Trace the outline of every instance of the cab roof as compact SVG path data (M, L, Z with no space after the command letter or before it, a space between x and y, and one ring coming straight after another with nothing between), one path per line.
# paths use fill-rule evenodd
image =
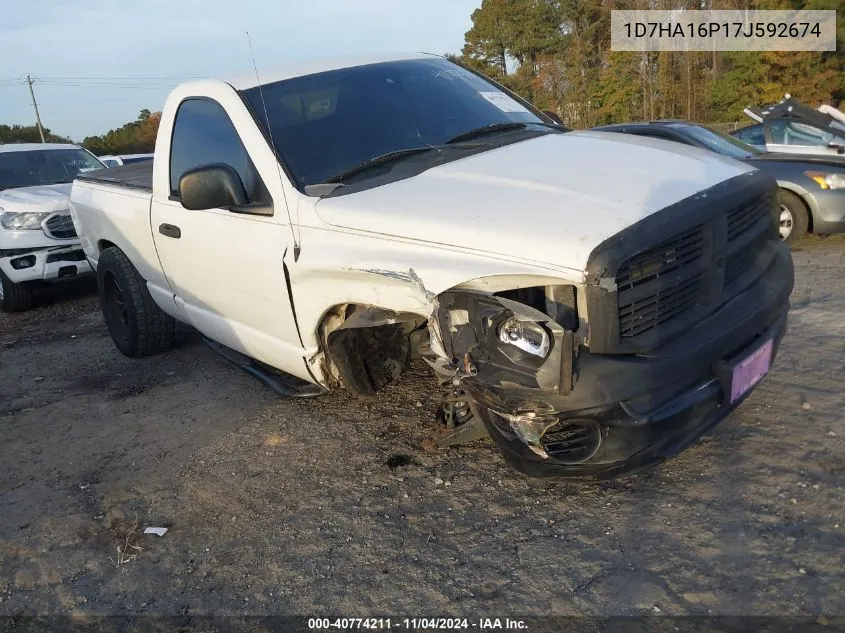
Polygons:
M286 79L346 68L386 62L419 59L442 59L442 56L428 53L379 53L369 55L292 61L283 65L259 71L261 84L265 85ZM258 86L256 76L254 72L223 80L237 90L245 90Z

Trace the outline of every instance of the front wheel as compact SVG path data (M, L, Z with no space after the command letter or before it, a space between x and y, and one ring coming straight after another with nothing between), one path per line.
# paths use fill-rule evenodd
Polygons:
M809 218L808 211L806 206L799 196L789 191L782 189L779 192L779 226L780 236L782 240L791 245L798 241L806 234L809 223Z
M20 312L31 308L33 295L29 286L11 281L1 269L0 271L0 311L7 312Z
M137 358L161 352L171 347L175 336L175 320L164 312L156 305L148 291L145 281L122 251L115 247L106 249L101 255L97 267L98 290L101 306L108 330L117 348L126 356Z

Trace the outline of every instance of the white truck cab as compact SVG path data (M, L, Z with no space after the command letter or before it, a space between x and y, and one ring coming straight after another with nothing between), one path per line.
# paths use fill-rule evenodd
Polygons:
M793 272L790 254L777 235L776 182L753 168L706 151L658 140L566 129L519 97L485 77L434 55L390 55L314 63L263 74L261 87L254 78L193 82L176 87L164 106L153 160L78 177L72 189L71 210L89 261L96 268L105 321L119 351L134 357L160 352L172 345L175 320L195 326L216 350L286 396L315 396L337 387L368 396L400 376L412 358L423 358L432 367L441 396L445 433L438 434L440 446L490 435L510 464L526 473L580 478L613 476L660 460L680 450L738 405L768 370L785 329Z
M75 145L63 144L1 144L0 149L0 310L7 311L25 310L31 305L33 285L40 283L72 278L92 272L81 248L70 216L68 203L73 179L78 174L105 168L89 151Z

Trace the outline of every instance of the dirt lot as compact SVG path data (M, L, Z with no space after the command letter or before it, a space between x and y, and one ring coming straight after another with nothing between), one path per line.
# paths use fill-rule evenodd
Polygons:
M553 614L845 614L845 241L845 237L808 238L795 251L797 278L790 327L774 371L740 410L691 449L659 468L625 479L589 487L526 479L511 472L487 443L429 455L418 448L436 409L427 372L420 369L370 403L340 393L309 401L283 400L209 351L191 331L173 352L136 362L119 355L109 339L90 284L67 288L30 313L0 317L0 614L338 614L342 615ZM141 533L146 525L170 528L162 538Z

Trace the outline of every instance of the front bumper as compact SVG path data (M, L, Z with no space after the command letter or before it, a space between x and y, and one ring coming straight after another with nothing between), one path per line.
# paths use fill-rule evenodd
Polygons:
M81 247L78 243L70 246L62 246L29 251L22 249L0 251L0 268L7 277L14 283L21 283L35 281L51 282L61 279L69 278L94 273L85 257Z
M463 384L474 400L474 408L509 464L527 475L587 479L610 478L654 464L680 452L737 407L747 395L730 405L724 393L731 388L723 370L726 363L743 356L767 339L772 341L772 362L786 328L789 295L793 286L793 267L788 249L780 244L765 274L684 335L645 355L608 355L583 352L579 355L576 386L569 395L464 379ZM585 442L585 450L560 457L551 451L544 452L542 439L546 434L572 426L572 441ZM526 416L538 416L537 429L549 424L533 438L519 429Z
M679 393L656 409L645 412L634 412L630 402L622 401L615 407L578 413L577 420L588 418L597 420L597 437L588 439L597 444L590 458L578 464L566 463L557 459L552 454L547 460L540 457L510 428L510 420L500 413L477 401L474 409L484 422L490 436L495 441L508 464L526 475L542 477L553 476L571 479L608 479L633 472L658 463L684 450L741 404L751 391L732 405L725 404L725 390L721 381L713 376L694 386ZM785 331L787 318L785 312L777 323L762 335L773 339L773 359ZM567 416L563 415L561 421L566 422Z

